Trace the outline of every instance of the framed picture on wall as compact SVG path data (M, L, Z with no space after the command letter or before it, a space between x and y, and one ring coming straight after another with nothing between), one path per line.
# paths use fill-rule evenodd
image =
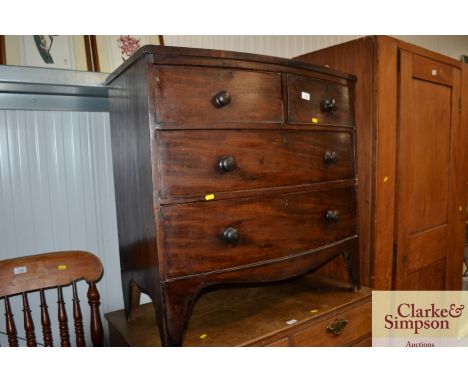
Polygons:
M85 40L83 35L21 35L17 36L13 35L6 35L0 37L0 61L2 57L3 50L3 64L12 65L77 70L93 70L88 65L89 58L85 46Z
M75 49L74 48L73 36L47 35L34 35L32 36L21 36L19 41L20 49L21 64L25 66L42 67L62 69L68 69L72 70L76 69Z
M109 73L113 71L129 58L134 53L141 47L148 44L157 45L164 45L163 36L159 35L113 35L103 36L98 35L96 36L91 36L96 38L97 57L99 64L99 71Z
M143 45L164 45L163 35L114 35L110 36L102 35L30 35L26 36L0 35L0 64L52 68L88 71L105 72L110 73L118 67Z

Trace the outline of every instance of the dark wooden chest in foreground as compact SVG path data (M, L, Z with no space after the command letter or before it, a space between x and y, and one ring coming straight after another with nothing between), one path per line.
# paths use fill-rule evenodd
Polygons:
M356 204L354 100L354 77L295 61L255 55L211 50L145 46L108 78L110 102L113 162L123 289L127 314L132 318L142 290L153 300L163 345L181 345L195 300L205 288L221 284L265 282L283 280L306 273L341 255L347 264L353 286L358 287Z

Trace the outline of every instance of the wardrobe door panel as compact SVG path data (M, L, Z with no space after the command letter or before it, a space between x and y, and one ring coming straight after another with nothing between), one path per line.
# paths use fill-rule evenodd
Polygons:
M395 221L396 243L396 272L394 281L396 289L426 289L429 285L420 283L420 273L425 273L425 268L429 267L440 272L436 277L444 281L447 267L434 267L434 263L446 260L452 238L456 198L454 182L454 153L451 149L458 125L459 69L451 70L449 79L447 70L443 72L445 81L437 81L430 77L425 78L420 75L423 70L436 75L441 72L437 62L433 60L434 70L429 71L431 60L403 50L400 53L399 93L399 125L397 133L397 185Z

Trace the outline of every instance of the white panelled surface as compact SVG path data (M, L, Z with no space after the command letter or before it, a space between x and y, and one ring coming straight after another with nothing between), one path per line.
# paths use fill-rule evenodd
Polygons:
M237 36L213 36L205 35L201 36L189 35L164 35L164 43L168 46L180 46L196 48L218 49L260 54L289 58L343 42L358 38L363 36L345 36L341 35L315 36L265 36L257 35L253 36L249 35Z
M29 255L44 252L73 249L90 251L97 255L103 263L105 273L98 286L101 296L101 313L123 308L120 275L110 139L109 115L105 112L11 111L0 110L0 259ZM80 283L82 307L86 307L86 283ZM16 313L15 318L19 334L22 329L22 317ZM48 300L49 308L56 306L54 293ZM67 307L68 318L72 317L70 302ZM4 332L4 319L0 318L0 330ZM39 317L35 317L36 328L40 329ZM3 304L0 305L0 317L4 317ZM0 336L0 344L5 345L5 336ZM32 298L31 304L37 312L37 305ZM87 319L87 310L82 313Z
M219 49L229 50L243 52L263 54L287 58L290 58L313 51L361 37L356 35L289 36L285 35L279 36L250 36L246 35L242 36L221 36L165 35L164 40L165 44L169 46L181 46L198 48ZM458 60L462 54L468 54L468 36L392 36L400 39L443 54Z

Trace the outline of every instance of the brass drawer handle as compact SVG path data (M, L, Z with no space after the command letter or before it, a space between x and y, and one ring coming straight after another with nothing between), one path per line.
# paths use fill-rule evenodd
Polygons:
M331 324L326 328L328 332L332 333L334 335L339 335L346 327L348 323L348 320L344 319L340 319Z

